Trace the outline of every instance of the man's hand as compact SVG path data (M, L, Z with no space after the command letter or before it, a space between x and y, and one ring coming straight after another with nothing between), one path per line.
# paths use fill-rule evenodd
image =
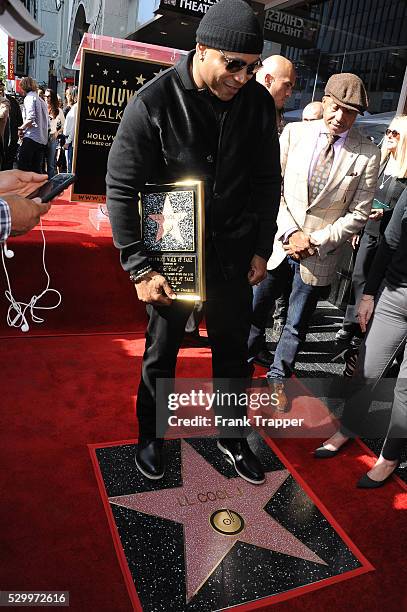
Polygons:
M138 299L143 302L148 304L169 306L176 297L176 295L165 277L154 271L152 271L147 274L139 281L135 283Z
M32 200L16 195L7 195L2 198L6 201L10 209L11 217L11 236L17 236L25 234L38 224L41 216L47 213L51 206L51 203L42 204L40 198L36 198Z
M370 215L369 214L369 219L376 221L378 221L382 219L384 214L384 210L382 209L372 209Z
M362 333L366 332L366 329L373 312L375 304L374 303L374 296L368 295L363 295L360 301L358 308L357 316Z
M283 245L284 251L294 259L298 261L306 258L315 254L315 248L311 245L309 236L307 236L303 231L297 231L290 235L288 240L288 244Z
M66 150L70 149L69 148L69 144L67 143L63 145L63 148Z
M21 196L27 196L43 185L48 180L48 176L45 174L40 174L15 169L13 170L7 170L0 172L0 194L17 194Z
M263 258L255 254L250 263L250 268L248 274L248 281L251 286L256 285L262 281L266 276L266 271L267 261Z

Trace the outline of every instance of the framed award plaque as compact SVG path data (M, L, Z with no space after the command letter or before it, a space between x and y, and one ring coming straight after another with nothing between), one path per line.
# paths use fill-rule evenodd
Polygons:
M143 191L140 198L142 234L144 249L154 270L165 276L180 300L202 301L206 299L205 291L204 214L204 189L202 181L192 180L163 185L148 185Z

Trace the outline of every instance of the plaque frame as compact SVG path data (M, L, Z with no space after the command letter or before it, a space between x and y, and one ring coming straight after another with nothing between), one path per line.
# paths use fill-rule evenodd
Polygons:
M205 301L206 297L205 274L205 219L204 196L204 184L202 180L189 179L161 185L148 183L140 194L139 206L142 242L151 267L164 275L173 287L179 301ZM191 198L185 198L185 208L175 200L176 209L183 211L179 214L179 221L175 223L177 230L183 232L190 244L183 248L176 248L163 244L164 238L174 232L172 228L166 232L163 225L165 218L162 214L167 197L172 207L170 194L178 194L183 192L192 193ZM194 287L181 289L180 285L177 285L175 277L177 265L185 264L188 270L185 274L190 274L193 267L193 281L184 281L189 285L193 284ZM157 216L161 217L161 221L151 219L152 202L157 194L162 202L159 206L159 212ZM156 231L155 242L153 249L150 235L154 227ZM186 227L179 229L178 223L182 224L185 218ZM192 229L192 236L187 227L188 223ZM163 234L159 237L161 226ZM160 241L162 246L155 246ZM187 209L192 207L192 211Z

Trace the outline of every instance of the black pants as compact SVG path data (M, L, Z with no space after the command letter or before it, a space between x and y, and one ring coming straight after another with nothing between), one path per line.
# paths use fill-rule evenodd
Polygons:
M207 329L212 352L212 373L214 378L223 378L247 380L249 372L247 360L248 354L247 344L251 320L252 304L252 290L245 277L236 281L208 282L205 309ZM156 410L160 410L160 415L166 414L166 406L156 406L156 381L163 378L170 379L174 378L178 351L184 336L186 323L194 307L193 303L177 301L167 307L147 305L149 321L146 333L146 342L142 368L142 374L137 396L137 414L139 422L139 434L141 438L161 437L164 432L159 424L157 433L156 425Z
M39 143L27 137L24 137L19 150L18 159L18 169L26 171L30 171L38 173L42 173L46 146Z
M379 244L380 238L364 232L361 238L354 266L352 277L352 284L351 297L347 307L343 323L343 329L352 332L356 335L362 336L357 316L357 307L363 292L367 279L368 274L370 269Z

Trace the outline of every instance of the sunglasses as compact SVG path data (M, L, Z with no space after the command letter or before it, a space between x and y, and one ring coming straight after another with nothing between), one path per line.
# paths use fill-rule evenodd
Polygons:
M400 134L398 131L394 130L386 129L385 134L387 136L391 135L395 138L396 138L401 135Z
M246 68L247 75L253 75L257 73L263 65L260 57L255 61L249 64L243 60L235 58L230 58L221 50L219 50L223 58L226 63L226 70L233 74L239 72L245 68Z

